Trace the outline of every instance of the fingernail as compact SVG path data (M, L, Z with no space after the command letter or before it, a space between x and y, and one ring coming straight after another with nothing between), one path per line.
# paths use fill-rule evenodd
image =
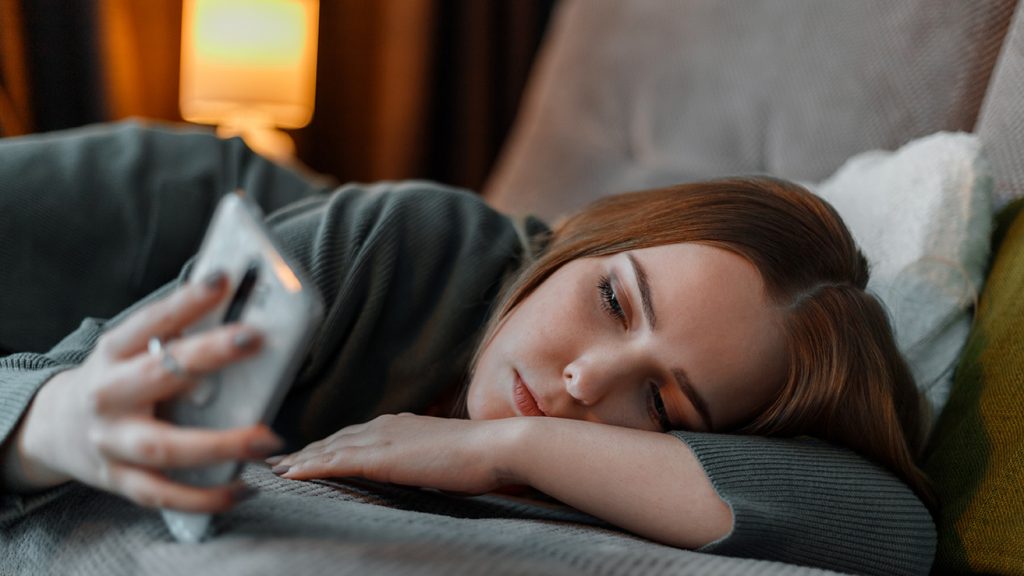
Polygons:
M240 349L248 349L254 346L259 341L255 332L247 330L246 331L242 331L235 334L232 341L234 346Z
M226 276L225 272L222 270L216 270L206 275L202 281L206 288L210 290L214 290L220 287L221 283L225 280Z
M257 437L249 442L249 448L251 452L259 455L263 455L275 452L279 450L283 447L283 443L279 438L273 437Z
M281 462L287 455L276 455L265 459L265 463L271 466L275 466Z
M286 473L290 470L291 466L287 465L277 465L272 468L271 472L278 475L282 475Z

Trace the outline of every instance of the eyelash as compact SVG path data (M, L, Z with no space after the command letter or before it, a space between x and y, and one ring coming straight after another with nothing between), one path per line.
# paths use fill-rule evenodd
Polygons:
M664 431L668 431L672 429L671 421L666 410L659 386L653 382L649 383L650 393L648 397L648 412L652 421ZM597 285L602 301L602 308L613 318L625 324L625 316L608 276L602 276Z
M652 420L664 431L668 431L673 428L660 392L660 388L655 382L649 383L650 391L648 410Z
M602 276L597 286L599 292L602 300L602 306L609 315L620 322L625 324L625 315L615 293L608 276Z

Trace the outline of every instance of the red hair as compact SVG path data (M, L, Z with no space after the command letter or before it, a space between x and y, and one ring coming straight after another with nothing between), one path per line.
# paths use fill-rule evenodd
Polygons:
M752 263L762 276L769 301L784 312L783 324L788 356L788 372L779 394L751 418L731 432L786 437L809 435L848 447L900 476L929 506L933 501L928 481L915 462L924 440L920 399L909 370L896 345L886 312L876 298L864 290L869 276L867 261L839 216L828 203L796 184L774 178L750 177L693 183L603 198L556 226L542 255L526 266L507 288L486 331L483 342L490 340L500 321L562 265L579 258L603 256L659 245L690 242L718 247L740 255Z

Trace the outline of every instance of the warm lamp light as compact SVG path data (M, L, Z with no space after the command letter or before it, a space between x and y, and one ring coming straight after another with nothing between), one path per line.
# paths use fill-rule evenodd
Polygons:
M290 137L276 128L298 128L310 123L314 106L319 0L184 0L183 15L180 96L180 106L183 119L192 122L218 125L218 134L224 136L241 135L252 148L263 155L280 160L289 159L294 152L294 145Z

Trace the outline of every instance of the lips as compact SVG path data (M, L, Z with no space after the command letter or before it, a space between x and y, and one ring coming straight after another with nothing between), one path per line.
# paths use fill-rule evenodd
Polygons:
M518 410L522 416L547 416L541 409L532 393L522 380L518 372L514 372L515 377L513 391L514 402Z

